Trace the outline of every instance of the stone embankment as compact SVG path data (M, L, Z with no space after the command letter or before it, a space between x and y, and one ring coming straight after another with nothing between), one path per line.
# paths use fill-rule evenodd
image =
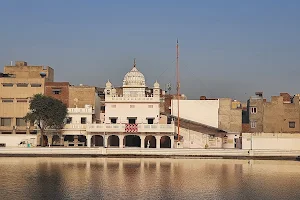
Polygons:
M53 147L35 148L11 148L8 147L4 148L0 148L0 156L4 157L73 157L155 157L178 158L185 158L183 157L192 158L207 158L242 159L259 159L282 160L296 160L297 157L300 156L300 151L267 150L252 150L230 149L151 149L129 148L125 148L121 149L117 148L57 148Z

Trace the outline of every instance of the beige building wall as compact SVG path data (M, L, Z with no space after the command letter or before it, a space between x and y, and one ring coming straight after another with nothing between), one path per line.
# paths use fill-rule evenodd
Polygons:
M299 116L300 112L299 101L299 97L297 96L294 97L293 103L284 103L283 98L282 96L274 96L271 98L271 102L265 102L264 105L263 126L263 132L268 133L288 133L299 132ZM295 127L294 128L290 127L290 126L291 121L295 123Z
M96 87L90 86L85 86L81 85L79 86L70 86L69 89L69 107L72 108L78 107L79 108L84 108L86 104L87 105L92 105L94 111L93 118L93 122L101 123L100 122L100 102L101 104L100 98L96 89Z
M27 66L27 62L16 62L16 66L4 66L4 72L0 78L0 133L5 134L9 134L13 133L22 134L29 133L33 131L33 127L27 127L29 126L28 122L26 125L22 119L28 111L30 98L34 95L40 93L44 94L44 88L45 82L54 80L53 79L54 70L49 67L44 68L43 66ZM7 117L11 119L10 126L3 122L7 121Z
M229 98L220 98L219 101L219 124L218 128L227 132L232 133L241 133L242 131L242 110L240 107L242 106L238 106L238 103Z

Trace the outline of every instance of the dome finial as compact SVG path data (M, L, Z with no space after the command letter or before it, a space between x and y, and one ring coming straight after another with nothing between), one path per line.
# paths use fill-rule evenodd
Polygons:
M134 58L134 64L133 66L135 69L136 65L136 58Z

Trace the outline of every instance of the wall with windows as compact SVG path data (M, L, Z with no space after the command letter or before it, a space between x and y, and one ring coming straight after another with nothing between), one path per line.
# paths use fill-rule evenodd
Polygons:
M248 102L249 124L249 128L250 126L249 132L258 133L262 132L269 133L300 133L300 127L299 125L300 121L300 112L299 97L297 96L292 97L285 93L281 93L280 96L272 96L270 102L268 102L261 96L251 97Z
M50 96L61 101L68 107L69 107L69 82L46 82L45 85L45 95Z
M86 104L84 108L68 108L68 112L67 119L66 123L69 124L91 124L92 122L92 116L93 110L91 106Z
M21 118L25 116L28 111L30 98L34 95L39 93L44 94L44 90L45 82L49 81L53 81L54 71L51 67L35 66L27 66L26 62L18 61L20 62L16 62L16 66L4 66L4 74L1 75L0 80L0 119L10 119L10 126L4 125L0 125L0 133L6 132L5 133L9 132L16 133L17 131L16 125L20 131L29 133L27 126Z
M116 119L116 123L128 123L131 118L131 122L135 121L135 123L139 124L143 123L147 124L148 123L155 123L153 124L159 123L160 115L160 106L159 102L156 103L150 102L134 103L136 102L112 103L106 102L105 105L105 123L110 123Z

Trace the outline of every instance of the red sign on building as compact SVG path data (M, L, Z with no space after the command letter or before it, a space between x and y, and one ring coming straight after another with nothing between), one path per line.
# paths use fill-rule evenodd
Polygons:
M125 132L138 132L138 124L126 124L125 128Z

